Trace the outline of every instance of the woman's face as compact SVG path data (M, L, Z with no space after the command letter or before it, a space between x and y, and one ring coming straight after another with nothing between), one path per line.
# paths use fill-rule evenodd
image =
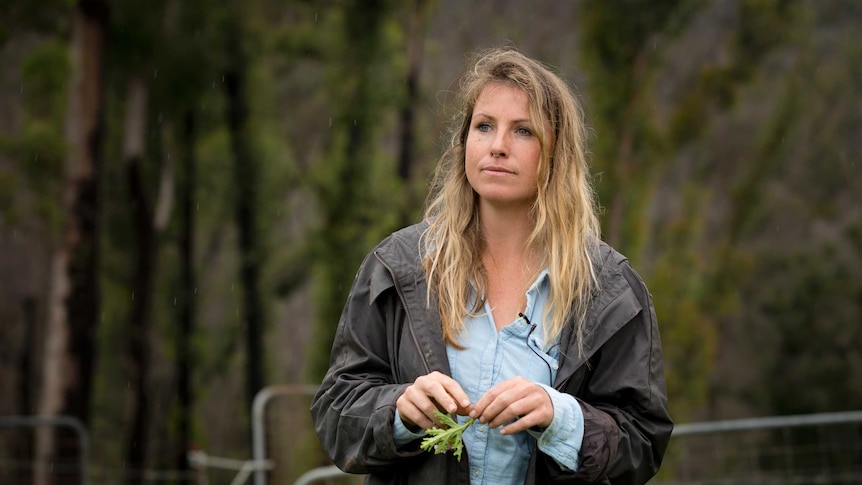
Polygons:
M537 194L537 173L541 150L540 143L535 133L537 120L532 120L528 97L521 89L505 84L488 84L480 94L474 106L466 141L465 164L467 180L480 198L480 207L503 209L530 208Z

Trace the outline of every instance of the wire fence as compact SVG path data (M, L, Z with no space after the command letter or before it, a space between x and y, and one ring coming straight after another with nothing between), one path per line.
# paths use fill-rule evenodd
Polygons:
M845 412L686 424L676 426L660 473L649 485L862 485L862 411ZM255 456L255 460L273 460L275 466L270 470L259 474L254 485L271 485L325 483L359 483L355 477L346 476L330 465L322 452L311 427L308 407L315 388L283 386L270 388L261 394L255 420L258 424L261 446ZM291 437L285 437L284 429L305 430Z
M679 425L675 428L661 472L649 485L862 485L862 411L847 412L712 422ZM253 456L249 459L210 456L201 450L189 455L196 471L149 470L141 473L144 483L170 483L282 485L338 484L353 485L363 482L361 476L344 474L331 465L321 448L312 427L308 410L315 386L270 386L259 393L252 409ZM37 471L50 474L58 485L118 483L130 470L106 473L108 469L90 463L88 433L76 419L67 417L0 416L0 483L32 483ZM75 457L41 471L34 457L34 436L39 427L51 427L61 445L75 451L64 455Z
M49 477L54 485L88 485L90 481L87 470L90 446L89 435L80 420L67 416L0 416L0 484L24 484L33 483L43 477ZM40 430L44 433L50 433L56 449L61 451L58 456L42 463L36 459L36 435Z
M847 412L698 423L678 426L674 431L661 473L649 484L659 485L862 485L862 411Z

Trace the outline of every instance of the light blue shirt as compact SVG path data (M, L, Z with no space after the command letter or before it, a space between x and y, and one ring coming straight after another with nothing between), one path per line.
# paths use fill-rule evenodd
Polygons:
M473 404L493 386L512 377L520 376L540 385L548 392L554 407L554 417L550 425L542 432L530 431L509 435L501 435L498 429L490 429L487 424L476 422L465 430L463 438L470 462L471 485L523 484L533 446L538 442L538 448L565 469L577 470L584 429L582 410L574 397L556 390L551 386L556 376L559 353L557 342L545 346L542 325L544 308L549 294L549 282L547 271L543 271L526 293L527 302L523 317L519 317L498 332L488 304L480 315L467 318L464 331L458 337L462 350L447 345L447 353L453 379L459 383ZM423 436L407 429L396 411L395 416L395 443L400 446ZM459 423L465 421L466 417L458 416Z

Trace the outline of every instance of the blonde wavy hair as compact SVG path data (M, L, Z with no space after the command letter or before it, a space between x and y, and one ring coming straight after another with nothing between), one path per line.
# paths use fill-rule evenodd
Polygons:
M465 313L475 315L483 309L486 283L481 257L484 244L479 222L477 196L467 180L465 169L465 146L475 103L485 87L491 84L503 84L520 88L527 96L541 148L537 177L538 194L532 208L535 227L527 244L540 250L543 266L549 271L550 293L544 316L546 342L554 342L569 321L574 320L578 349L582 350L583 330L587 307L596 279L593 267L600 231L594 194L589 180L585 149L586 133L580 106L567 84L542 64L510 48L496 48L479 54L461 80L450 142L438 163L426 204L425 218L429 225L424 235L423 263L428 283L429 301L432 291L436 297L442 321L443 336L448 343L460 348L456 337L463 330ZM473 284L479 297L474 299Z

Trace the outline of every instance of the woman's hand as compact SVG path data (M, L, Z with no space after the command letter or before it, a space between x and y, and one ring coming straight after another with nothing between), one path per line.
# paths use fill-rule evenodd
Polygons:
M536 426L543 429L549 426L554 416L553 404L549 395L541 386L524 378L519 376L504 381L491 388L477 401L469 415L494 428L504 425L500 430L500 434L514 434Z
M440 424L434 415L434 411L467 415L471 409L469 398L458 383L450 377L436 371L417 378L396 401L396 407L404 423L409 426L417 426L423 429L427 429Z

